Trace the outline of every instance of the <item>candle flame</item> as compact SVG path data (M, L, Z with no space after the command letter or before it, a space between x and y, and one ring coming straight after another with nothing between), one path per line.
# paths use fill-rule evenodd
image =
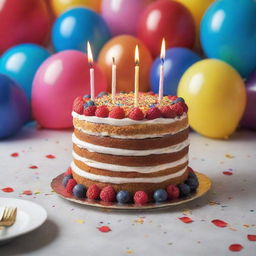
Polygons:
M163 61L165 57L165 53L166 47L165 40L163 37L161 48L161 52L160 57Z
M135 52L135 64L138 65L139 63L139 54L138 45L136 45Z
M92 66L93 61L93 57L91 47L89 41L87 43L87 49L88 61Z

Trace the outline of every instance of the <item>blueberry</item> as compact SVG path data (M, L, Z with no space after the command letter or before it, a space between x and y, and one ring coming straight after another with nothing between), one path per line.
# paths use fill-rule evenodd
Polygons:
M94 101L90 100L85 103L84 104L84 108L86 108L90 106L94 106L95 105Z
M183 98L182 97L178 97L177 99L172 102L172 104L174 104L180 102L185 102Z
M153 196L156 202L163 202L167 200L168 196L167 192L163 189L159 189L155 191Z
M155 104L150 104L149 106L150 108L154 108L155 106Z
M188 177L190 178L197 179L197 177L195 173L191 171L189 171Z
M71 174L66 176L63 178L63 179L62 183L65 188L69 179L73 178Z
M120 203L128 203L130 200L130 194L129 192L125 190L122 190L118 192L116 196L116 200Z
M91 97L91 95L89 94L87 94L82 97L86 99L92 98Z
M78 198L85 198L86 194L86 187L84 185L80 184L76 184L73 189L73 195Z
M191 191L190 187L186 184L180 184L179 186L178 184L179 191L180 189L180 194L181 196L185 196L189 195L190 191Z
M102 91L104 92L100 92L97 96L97 98L101 97L105 95L108 95L110 93L106 92Z
M194 178L188 178L186 181L186 183L190 188L191 191L194 191L198 188L199 184L198 180Z

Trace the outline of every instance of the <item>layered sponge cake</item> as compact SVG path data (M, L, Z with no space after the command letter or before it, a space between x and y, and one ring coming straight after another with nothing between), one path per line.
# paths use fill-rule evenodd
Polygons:
M89 96L79 97L75 100L72 114L73 116L74 132L72 136L73 148L73 159L70 170L75 183L79 184L84 187L88 195L88 189L94 187L99 193L108 188L108 192L116 195L120 191L127 193L133 197L138 192L142 192L152 199L156 196L153 194L157 191L168 191L167 187L184 184L189 175L188 160L189 142L188 138L189 130L187 112L187 107L183 99L175 96L164 96L160 103L158 101L158 95L151 93L139 93L138 106L134 107L134 93L120 93L116 95L114 100L110 94L104 93L97 97L94 101L90 100Z

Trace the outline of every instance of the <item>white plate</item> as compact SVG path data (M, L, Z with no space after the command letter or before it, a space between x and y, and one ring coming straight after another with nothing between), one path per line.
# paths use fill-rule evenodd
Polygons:
M10 207L17 207L17 215L15 223L10 227L0 230L0 243L21 235L25 234L34 230L43 224L47 218L47 214L46 210L39 205L35 203L25 200L18 199L12 198L0 198L0 219L5 207L9 206Z

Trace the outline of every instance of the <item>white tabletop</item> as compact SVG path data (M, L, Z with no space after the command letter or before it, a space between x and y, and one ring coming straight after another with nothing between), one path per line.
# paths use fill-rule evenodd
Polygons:
M209 176L213 182L213 189L204 197L187 204L163 210L153 211L131 212L104 211L76 205L58 197L50 188L50 183L53 178L66 170L71 160L71 131L59 131L37 130L33 127L27 127L15 138L0 142L0 189L7 187L12 187L15 192L7 193L0 190L0 196L26 199L37 203L45 207L48 213L48 218L45 224L31 233L17 238L5 245L0 247L0 256L19 255L53 256L70 255L102 255L107 256L132 255L136 256L149 255L157 256L162 255L192 256L227 255L256 255L256 243L247 239L248 234L256 234L256 133L245 131L241 131L233 136L231 140L227 141L211 140L191 132L190 167ZM228 223L228 227L222 228L215 226L211 221L217 218ZM232 244L241 244L244 248L239 252L231 252L228 247ZM188 215L194 222L187 224L181 222L179 218ZM104 234L98 230L99 226L107 226L112 230ZM23 190L31 190L34 195L22 195ZM229 176L222 173L230 168L233 174ZM45 158L49 154L55 155L55 159ZM36 165L39 169L30 169L30 165ZM19 153L18 157L9 156L15 152Z

